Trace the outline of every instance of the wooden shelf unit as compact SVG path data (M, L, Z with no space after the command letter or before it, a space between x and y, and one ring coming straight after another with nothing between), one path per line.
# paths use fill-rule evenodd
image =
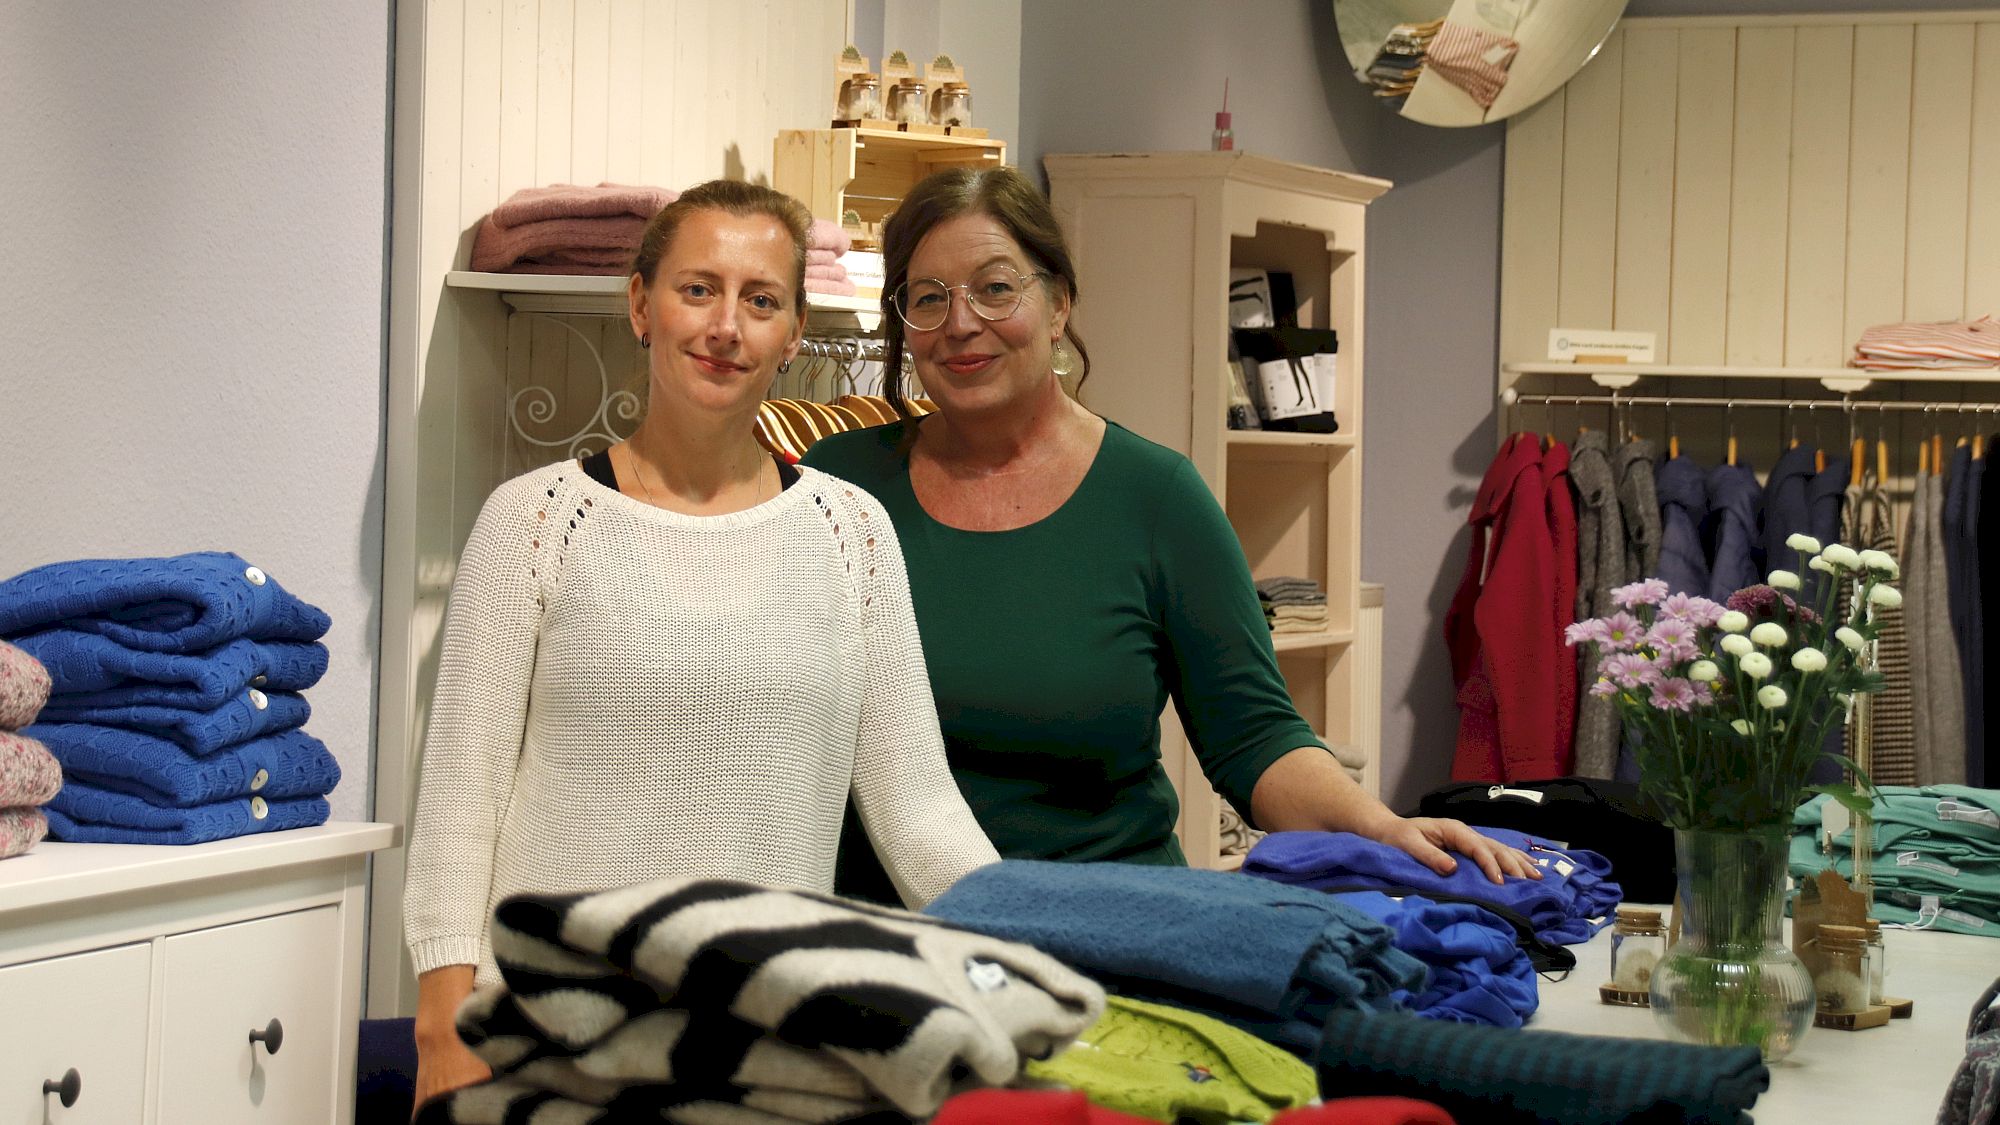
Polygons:
M1005 163L1005 143L994 139L857 128L781 130L774 140L773 187L804 202L815 217L839 223L846 211L854 211L865 224L880 224L915 184L940 169L965 165L997 167Z
M1279 664L1300 714L1328 741L1361 746L1359 691L1369 654L1358 653L1364 301L1365 206L1389 188L1387 181L1238 153L1187 153L1054 155L1045 158L1054 205L1077 263L1081 293L1073 321L1093 352L1093 371L1080 392L1084 404L1144 436L1186 454L1225 507L1255 577L1304 576L1320 582L1328 593L1329 632L1273 637ZM1228 270L1249 267L1288 271L1293 277L1301 326L1339 332L1335 409L1341 429L1330 435L1228 430ZM1180 836L1192 864L1216 865L1218 800L1169 710L1162 752L1182 800ZM1364 787L1379 793L1380 763L1371 759L1362 773Z

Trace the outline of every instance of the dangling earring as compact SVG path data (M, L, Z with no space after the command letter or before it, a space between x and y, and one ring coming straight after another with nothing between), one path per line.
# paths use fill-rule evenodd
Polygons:
M1051 370L1059 377L1065 377L1071 374L1075 367L1075 356L1067 347L1062 339L1058 338L1053 345L1051 357Z
M650 334L642 334L638 343L642 349L650 349Z
M788 373L792 364L792 360L785 360L778 365L777 371L781 374Z

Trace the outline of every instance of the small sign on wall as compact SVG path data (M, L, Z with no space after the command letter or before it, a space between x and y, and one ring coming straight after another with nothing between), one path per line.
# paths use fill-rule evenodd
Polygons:
M1550 330L1548 358L1555 361L1586 363L1624 362L1633 363L1652 363L1655 356L1656 333L1648 331L1621 331L1555 328Z

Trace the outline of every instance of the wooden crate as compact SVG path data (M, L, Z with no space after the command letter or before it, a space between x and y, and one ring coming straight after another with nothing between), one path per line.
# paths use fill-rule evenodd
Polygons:
M773 187L804 202L815 217L839 222L844 212L853 211L864 224L880 224L915 184L934 172L953 166L998 166L1005 163L1005 142L996 139L861 128L780 130L774 143Z

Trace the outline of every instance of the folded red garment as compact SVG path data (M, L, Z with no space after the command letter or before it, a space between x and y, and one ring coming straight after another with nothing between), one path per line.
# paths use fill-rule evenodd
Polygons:
M583 260L595 265L611 261L604 254L616 254L618 263L627 263L636 251L648 221L627 215L613 218L573 218L545 220L512 227L501 227L489 216L481 223L471 256L471 269L478 271L501 271L527 259L546 260L567 254L573 261L578 253L594 252L598 256Z
M1027 1090L987 1089L960 1094L946 1102L932 1119L932 1125L1149 1125L1147 1120L1092 1105L1082 1092L1062 1090Z
M678 193L664 188L602 183L594 187L562 184L519 190L493 210L489 217L500 227L509 228L553 219L614 217L625 216L649 220L664 206L678 198Z
M1316 1106L1287 1110L1272 1120L1271 1125L1456 1125L1455 1120L1448 1112L1430 1103L1410 1098L1382 1096L1338 1099Z

